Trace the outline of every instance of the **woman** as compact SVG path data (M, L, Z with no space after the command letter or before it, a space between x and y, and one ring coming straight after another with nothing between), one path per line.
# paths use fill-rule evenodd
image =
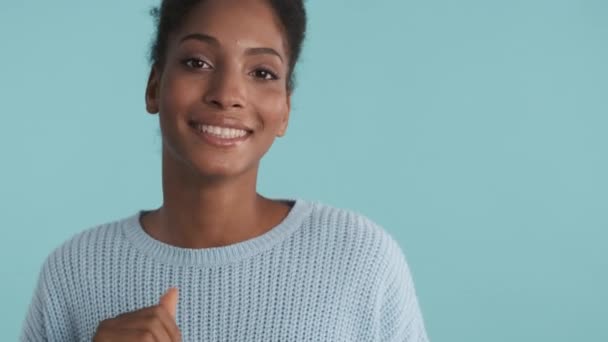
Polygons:
M288 123L293 72L305 32L305 11L301 0L164 0L156 13L159 29L151 53L152 67L145 94L147 112L159 115L163 143L162 156L163 203L157 210L141 211L130 217L88 229L58 247L45 261L22 333L23 341L302 341L427 341L410 273L398 243L379 226L358 213L300 199L266 199L255 191L260 160L276 138L285 135Z

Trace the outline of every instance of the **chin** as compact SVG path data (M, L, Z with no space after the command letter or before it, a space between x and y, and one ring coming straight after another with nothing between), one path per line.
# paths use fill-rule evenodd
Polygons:
M166 162L168 162L168 166L178 172L173 174L183 174L181 175L193 174L197 178L210 178L215 179L235 177L251 172L255 172L259 163L253 162L246 158L241 153L231 154L233 153L225 154L217 153L217 151L206 151L199 149L175 149L167 148L163 153L168 153Z
M195 160L192 165L197 175L198 175L202 178L223 178L236 177L248 172L251 169L240 163L236 163L233 161L226 160L222 161L200 160Z

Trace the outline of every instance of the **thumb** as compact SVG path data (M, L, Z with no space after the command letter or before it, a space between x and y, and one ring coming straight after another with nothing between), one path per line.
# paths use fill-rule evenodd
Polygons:
M160 298L159 304L169 312L174 319L175 319L178 300L179 292L178 288L172 287L167 290Z

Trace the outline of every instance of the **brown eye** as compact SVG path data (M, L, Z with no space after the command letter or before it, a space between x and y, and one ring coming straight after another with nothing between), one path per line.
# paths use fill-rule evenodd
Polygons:
M208 69L211 67L208 63L201 59L197 58L189 58L182 61L183 64L190 68L197 69Z
M275 74L268 70L264 69L256 69L256 70L252 72L252 75L257 78L264 80L277 80L278 78Z

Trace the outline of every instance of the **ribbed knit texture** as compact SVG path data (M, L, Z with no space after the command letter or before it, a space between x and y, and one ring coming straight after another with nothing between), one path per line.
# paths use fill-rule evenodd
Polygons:
M74 236L52 252L44 262L21 334L21 341L91 341L100 321L120 314L156 304L167 288L177 286L180 291L176 320L184 341L228 341L232 342L271 341L428 341L409 269L402 251L396 241L382 228L366 217L351 210L335 208L321 203L297 199L287 217L270 231L251 239L227 246L202 249L185 249L166 244L154 239L143 230L139 221L141 210L129 217L88 229Z

